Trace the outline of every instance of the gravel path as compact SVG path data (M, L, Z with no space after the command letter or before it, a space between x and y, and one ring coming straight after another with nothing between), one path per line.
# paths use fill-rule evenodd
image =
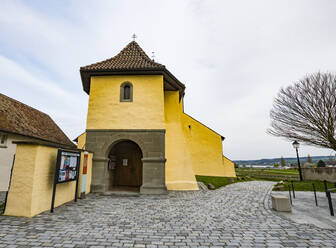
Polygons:
M233 184L215 191L181 192L172 192L168 195L156 196L125 197L103 196L91 194L84 200L80 200L76 203L69 203L55 209L55 214L45 213L31 219L14 217L0 216L0 247L39 247L43 246L62 247L225 247L336 247L336 230L320 229L311 225L298 224L280 217L269 208L269 195L273 182L252 181Z

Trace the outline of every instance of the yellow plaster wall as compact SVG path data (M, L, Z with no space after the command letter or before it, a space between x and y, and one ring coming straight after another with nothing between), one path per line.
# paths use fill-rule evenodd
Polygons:
M91 77L91 83L87 121L87 129L166 129L165 143L166 145L166 185L169 190L192 190L199 189L194 174L200 175L217 176L232 176L232 171L230 166L225 167L222 155L222 145L221 136L190 117L183 113L182 101L179 101L179 96L178 91L163 91L163 77L160 75L128 75L126 76L99 76ZM120 102L120 85L126 81L132 82L133 88L133 102ZM78 147L81 148L85 142L85 133L78 138Z
M83 133L79 136L78 137L77 148L80 149L85 149L86 137L86 132Z
M166 162L166 185L168 190L198 190L197 182L195 178L195 174L192 168L192 164L187 144L184 135L182 128L181 122L182 106L180 101L179 103L179 95L178 91L165 91L164 99L165 101L165 110L166 132L165 140L166 154L167 161Z
M213 176L220 176L224 177L228 176L223 163L222 152L222 143L221 136L188 115L183 113L182 124L183 122L183 128L191 156L192 164L193 169L196 175Z
M32 216L31 209L33 189L33 185L32 183L34 179L35 169L35 164L37 152L38 147L34 145L17 145L16 149L16 153L15 162L12 172L12 177L5 211L5 215L23 216L30 217Z
M32 217L40 213L50 209L52 194L54 177L57 155L57 148L49 147L40 145L18 144L17 146L16 155L8 198L5 213L5 215ZM56 188L55 207L59 206L74 199L75 191L75 181L66 183L57 184ZM92 152L89 156L88 165L87 183L86 188L88 194L91 182L92 160ZM82 174L82 168L80 171L80 179ZM83 161L81 158L81 169ZM79 194L80 192L80 183L79 185ZM83 159L83 151L81 157Z
M126 76L97 76L91 77L90 93L87 120L87 129L165 129L164 116L164 100L163 79L163 75L128 75ZM133 102L120 102L120 85L126 81L132 82L133 88Z
M234 166L234 162L224 156L223 157L223 161L225 173L227 177L236 177L235 169Z
M91 178L92 172L92 165L93 153L88 153L87 173L86 186L86 191L85 189L86 194L90 193L90 188L92 177ZM78 141L77 148L80 149L85 149L86 137L86 132L85 132L78 137ZM81 156L80 171L82 175L83 168L84 154L82 151ZM79 184L81 189L82 180L82 177L79 178ZM80 196L80 191L79 194Z
M54 177L56 161L57 157L57 149L55 148L43 146L38 146L36 157L35 166L34 180L32 181L33 185L32 204L31 208L31 212L32 216L36 215L49 209L50 209L52 194ZM67 183L59 184L56 187L55 207L61 205L74 199L75 189L75 181Z

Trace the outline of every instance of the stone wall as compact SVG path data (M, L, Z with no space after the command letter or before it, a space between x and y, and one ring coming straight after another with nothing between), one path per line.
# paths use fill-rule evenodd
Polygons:
M336 167L320 167L318 168L304 168L302 169L303 177L304 180L319 180L321 181L326 180L330 182L336 182Z
M86 130L87 135L86 138L86 148L89 150L94 152L92 178L91 190L94 192L104 192L108 191L108 154L114 145L121 141L130 140L137 144L141 149L143 156L142 160L143 166L143 183L139 191L144 194L159 194L166 193L165 176L165 164L166 160L165 155L165 130Z

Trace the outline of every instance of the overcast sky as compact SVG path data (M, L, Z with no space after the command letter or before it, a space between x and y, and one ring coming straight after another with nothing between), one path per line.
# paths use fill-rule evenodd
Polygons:
M335 72L336 60L336 1L310 0L297 1L293 0L213 1L101 1L97 0L93 1L24 1L2 0L0 19L0 92L49 114L71 139L83 132L86 126L88 97L82 89L79 71L79 67L109 58L115 55L130 42L133 32L138 36L137 41L149 56L155 52L157 62L164 64L178 79L186 85L185 112L191 115L226 137L224 143L224 154L232 159L254 159L284 156L296 156L290 142L265 134L270 124L269 113L274 98L281 87L287 86L309 73L320 71L328 71ZM300 151L302 156L311 155L330 155L332 150L303 146Z

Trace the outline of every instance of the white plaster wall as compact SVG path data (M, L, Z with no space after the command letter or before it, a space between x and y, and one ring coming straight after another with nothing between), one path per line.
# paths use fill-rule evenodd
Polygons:
M14 155L16 151L16 144L11 143L14 141L31 141L35 140L35 139L19 135L7 133L7 140L6 147L4 147L0 146L0 191L7 191L8 189L9 182L10 178L10 174L12 166Z

